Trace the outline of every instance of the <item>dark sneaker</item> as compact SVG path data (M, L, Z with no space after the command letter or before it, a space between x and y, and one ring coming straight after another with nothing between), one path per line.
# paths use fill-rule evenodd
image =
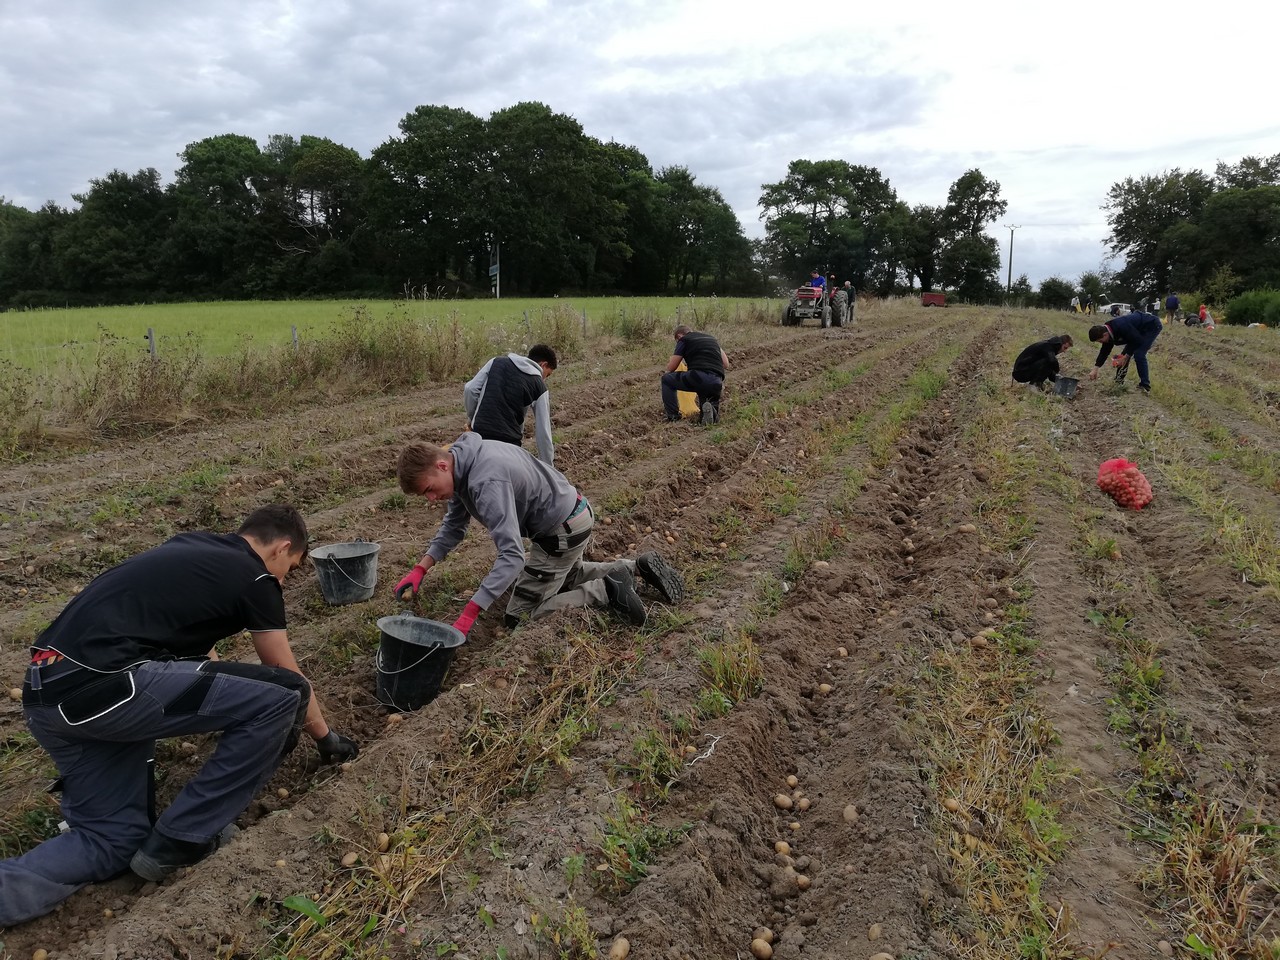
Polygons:
M718 416L714 404L710 401L706 401L701 405L702 425L715 425L718 421Z
M636 558L636 570L642 580L657 591L666 603L673 604L681 602L684 595L684 585L682 575L656 552L646 552Z
M1150 384L1139 383L1139 389L1145 392L1149 393L1151 389Z
M604 578L610 609L634 626L643 626L647 618L646 610L635 589L635 579L629 571L624 570L610 574Z
M168 837L154 828L131 860L130 867L135 874L149 881L161 882L180 868L194 865L234 838L240 831L234 824L227 826L215 839L202 843L191 842Z

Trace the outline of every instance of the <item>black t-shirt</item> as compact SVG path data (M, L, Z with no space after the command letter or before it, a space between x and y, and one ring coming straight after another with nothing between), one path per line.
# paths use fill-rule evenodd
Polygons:
M683 357L688 370L710 373L724 380L725 374L720 345L714 336L700 332L692 331L683 336L676 346L675 353Z
M101 671L119 671L142 661L207 656L215 643L242 630L264 631L285 629L286 619L281 585L250 546L239 534L184 533L99 575L77 596L36 640L36 648L53 649L79 664Z

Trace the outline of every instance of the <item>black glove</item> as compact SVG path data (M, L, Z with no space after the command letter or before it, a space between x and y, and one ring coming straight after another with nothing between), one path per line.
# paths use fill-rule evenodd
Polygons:
M355 759L359 752L359 748L353 740L338 733L332 729L322 738L315 741L323 763L339 763Z

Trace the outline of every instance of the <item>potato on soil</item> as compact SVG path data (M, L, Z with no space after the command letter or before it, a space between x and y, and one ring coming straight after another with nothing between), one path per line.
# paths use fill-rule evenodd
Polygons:
M279 799L287 799L290 795L288 789L282 787L277 789L277 795Z
M803 874L796 874L796 886L802 891L809 889L811 885L811 881L809 877Z
M762 940L769 944L773 943L775 938L772 929L762 926L755 929L752 936L753 940Z
M950 812L955 812L959 810L960 804L958 800L949 796L943 802L943 806Z
M16 687L14 688L10 688L9 693L10 699L17 701L22 700L22 689Z
M359 854L353 851L346 854L341 858L341 865L345 868L352 868L359 860Z
M846 822L852 823L857 821L858 817L858 812L855 804L847 804L843 811L843 817Z
M819 693L823 695L829 695L834 689L832 685L828 683L823 683L818 686Z
M788 787L793 788L798 787L798 778L794 775L789 775L786 779L786 783Z
M774 801L776 807L781 810L790 810L793 805L793 799L785 794L780 793L775 796Z
M896 960L891 954L884 952L878 952L870 957L869 960Z
M384 832L385 833L379 833L376 839L376 849L380 852L385 852L389 849L390 843L390 838L388 834Z
M32 960L48 960L48 954L47 950L41 948L35 950L32 955Z
M752 941L751 946L751 953L758 960L770 960L773 955L773 950L770 944L763 939L757 938Z
M879 939L882 933L882 925L879 923L872 923L868 930L867 937L869 941L873 941Z
M791 850L790 844L782 840L780 840L774 843L774 849L776 853L785 856L790 854Z
M608 960L626 960L630 952L630 942L624 937L619 937L614 941L609 950L608 955Z
M846 647L842 646L837 648L837 655L842 658L843 658L848 656L848 651Z

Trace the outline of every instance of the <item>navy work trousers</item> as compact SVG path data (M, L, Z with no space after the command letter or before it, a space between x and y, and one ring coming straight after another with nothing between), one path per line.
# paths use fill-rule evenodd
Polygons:
M666 416L671 420L680 417L678 399L676 395L678 391L692 392L697 395L699 409L705 402L710 401L718 417L723 384L723 378L705 371L679 371L664 373L661 379L662 399Z
M70 828L20 856L0 862L0 927L13 925L47 913L85 884L105 880L123 872L150 832L150 762L158 738L222 731L214 753L156 821L155 828L171 839L207 843L244 811L297 740L310 698L310 686L301 675L285 669L245 663L182 660L147 662L130 671L132 684L101 701L102 713L86 718L70 707L74 700L56 704L58 683L45 684L33 695L30 668L24 695L24 715L31 733L54 760L62 779L62 814ZM78 688L82 677L69 681Z

